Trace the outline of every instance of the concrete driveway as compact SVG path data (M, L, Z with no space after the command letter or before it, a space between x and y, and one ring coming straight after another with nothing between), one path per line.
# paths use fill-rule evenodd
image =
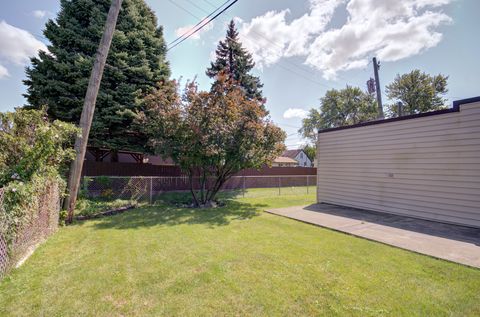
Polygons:
M419 253L442 259L459 263L470 266L480 268L480 229L459 226L376 212L325 204L316 204L308 206L292 207L266 210L270 213L350 234L360 237L380 242Z

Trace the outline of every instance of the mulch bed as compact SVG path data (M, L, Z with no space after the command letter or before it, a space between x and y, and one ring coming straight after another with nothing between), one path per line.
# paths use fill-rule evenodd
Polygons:
M127 206L118 208L90 215L80 215L75 217L76 220L86 220L104 217L105 216L110 216L122 213L128 210L132 209L136 207L136 205L129 205Z

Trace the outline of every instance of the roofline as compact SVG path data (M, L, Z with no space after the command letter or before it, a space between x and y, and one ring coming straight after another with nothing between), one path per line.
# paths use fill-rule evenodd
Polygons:
M476 102L480 102L480 96L476 97L464 99L453 101L453 105L452 108L444 109L416 114L386 119L364 122L352 125L344 126L340 127L330 128L318 131L318 134L336 131L355 128L386 123L412 119L426 117L443 114L456 112L460 112L460 105L467 104Z

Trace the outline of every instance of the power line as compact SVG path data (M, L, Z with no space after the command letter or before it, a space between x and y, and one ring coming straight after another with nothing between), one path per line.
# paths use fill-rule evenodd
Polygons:
M236 3L239 0L234 0L234 1L224 8L203 24L196 29L195 30L194 32L183 38L172 46L167 49L167 51L171 50L172 49L180 44L193 35L199 31L207 25L214 20L223 13ZM187 9L186 12L189 12ZM168 0L171 1L173 0Z
M306 80L327 89L335 89L335 87L323 83L311 78L311 77L304 74L295 70L294 69L297 69L311 75L318 75L315 71L305 67L301 67L297 64L285 59L284 60L280 60L276 63L272 64L273 66L277 66ZM250 31L255 34L255 35L264 39L270 43L278 47L283 49L283 45L281 45L274 41L270 39L266 36L254 30ZM353 86L363 86L361 85L352 85L348 83L348 80L338 75L337 76L342 79L346 81L346 85ZM293 69L288 67L284 66L281 62L287 63L294 67ZM199 9L205 13L207 13L207 11L197 5L194 6ZM216 6L209 1L203 0L214 8ZM194 14L187 10L183 10L194 17L198 17ZM256 40L248 37L243 37L252 42ZM191 0L186 0L192 4ZM221 7L226 4L221 4L223 5L219 7Z
M334 87L324 84L318 81L312 79L304 75L286 67L279 64L272 64L293 73L311 82L321 86L328 89L333 89ZM263 38L274 45L275 45L280 48L284 48L281 46L277 43L271 40L265 36L260 33L254 30L251 31L256 34L258 36ZM306 72L307 72L307 70L303 68L301 68L297 65L287 60L284 61L286 62L297 68ZM309 73L315 75L316 73L310 70L308 70ZM200 8L204 13L207 13L206 9ZM246 37L246 39L251 41L253 42L254 40ZM187 11L185 11L193 16L195 16L193 14ZM209 1L204 1L206 2L213 6ZM199 8L196 4L195 7ZM190 3L190 0L186 0L189 1Z
M172 0L167 0L171 3L180 9L188 13L198 19L200 18L198 17L187 9L180 5L174 1Z
M287 124L282 124L282 125L292 128L299 129L302 127L299 127Z
M197 27L204 22L211 16L214 14L232 0L226 0L222 5L218 7L212 12L202 19L200 21L187 31L182 34L174 40L167 45L170 46L191 32ZM188 10L185 12L189 12L191 14Z
M192 5L198 9L202 11L204 11L204 9L191 0L185 0L188 2Z
M213 7L215 7L215 5L211 2L207 0L202 0Z

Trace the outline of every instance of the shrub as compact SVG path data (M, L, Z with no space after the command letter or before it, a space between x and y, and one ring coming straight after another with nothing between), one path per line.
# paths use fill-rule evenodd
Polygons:
M41 175L53 171L58 171L64 167L66 162L74 157L74 151L70 144L78 130L74 125L56 120L53 123L48 121L45 110L32 110L18 109L14 112L0 113L0 153L0 187L4 187L10 182L19 180L28 183L34 174Z
M60 177L67 163L74 155L74 151L71 147L73 137L79 130L73 125L59 121L49 122L45 110L32 110L18 109L14 112L0 113L0 187L4 188L3 203L0 209L0 234L5 238L10 253L22 252L22 246L18 246L18 250L13 250L19 235L25 234L23 247L28 247L34 243L40 238L46 237L57 225L60 200L65 190L65 181ZM40 213L45 216L46 221L37 222ZM33 227L24 227L28 224Z
M12 250L13 244L20 233L27 223L34 223L39 216L41 211L45 212L49 212L55 223L58 218L58 206L60 198L60 193L63 193L65 188L65 181L59 177L55 170L45 175L41 175L33 174L29 182L24 182L17 180L11 181L4 189L2 210L0 210L0 222L2 225L0 233L5 239L9 248L9 254ZM42 228L31 228L32 232L30 234L33 240L37 239L35 230L39 230Z

